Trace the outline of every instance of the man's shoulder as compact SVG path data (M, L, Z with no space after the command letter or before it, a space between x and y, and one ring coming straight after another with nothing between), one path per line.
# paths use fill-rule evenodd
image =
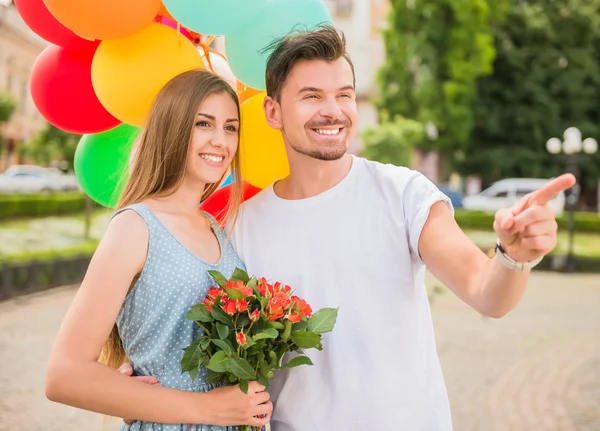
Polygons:
M357 158L357 161L363 165L363 175L368 176L377 182L397 187L407 185L411 180L423 174L415 170L404 166L399 166L388 163L384 163L363 158Z

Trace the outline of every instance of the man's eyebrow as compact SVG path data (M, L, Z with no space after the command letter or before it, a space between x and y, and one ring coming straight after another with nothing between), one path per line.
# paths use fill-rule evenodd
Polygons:
M316 87L306 86L302 88L301 88L299 92L299 93L308 92L322 92L323 90ZM353 85L347 85L342 87L337 91L345 91L350 90L354 91L355 89Z

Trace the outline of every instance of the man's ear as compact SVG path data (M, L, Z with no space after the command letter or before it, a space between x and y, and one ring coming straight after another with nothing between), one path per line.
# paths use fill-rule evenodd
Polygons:
M281 113L280 104L273 98L269 96L266 96L263 103L263 107L265 114L266 120L270 127L277 130L281 130L282 128Z

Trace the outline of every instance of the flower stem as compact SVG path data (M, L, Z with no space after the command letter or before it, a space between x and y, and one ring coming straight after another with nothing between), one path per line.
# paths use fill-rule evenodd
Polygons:
M196 324L200 327L202 328L206 335L211 336L211 332L201 323L197 321L196 320Z

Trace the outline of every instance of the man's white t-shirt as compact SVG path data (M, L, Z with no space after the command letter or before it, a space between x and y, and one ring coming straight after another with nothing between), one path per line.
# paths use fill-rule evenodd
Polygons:
M244 204L231 239L251 275L260 276L289 285L316 310L325 307L339 307L338 320L333 332L324 334L323 351L312 349L305 351L315 364L277 372L269 390L275 405L271 425L273 431L447 431L452 429L448 398L436 350L431 316L424 280L426 268L418 255L419 237L432 205L438 201L451 202L425 176L410 169L377 163L353 156L353 165L347 176L334 187L314 197L300 200L285 200L278 197L270 186Z

